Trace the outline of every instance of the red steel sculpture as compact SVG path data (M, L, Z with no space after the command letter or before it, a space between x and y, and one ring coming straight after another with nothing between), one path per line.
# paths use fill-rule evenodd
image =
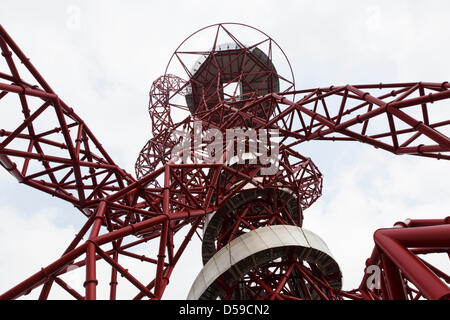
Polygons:
M0 143L0 164L20 182L71 203L86 216L86 222L60 258L1 295L1 299L16 299L34 290L40 290L39 299L47 299L55 286L59 286L76 299L96 299L98 283L96 268L100 260L110 266L111 273L108 285L110 299L118 298L119 274L136 288L134 299L161 299L175 266L194 235L201 236L203 267L193 284L187 299L320 299L329 300L352 299L450 299L450 276L424 259L422 255L437 253L450 257L450 218L408 221L375 232L375 248L366 265L360 287L350 291L342 290L342 273L324 241L312 232L302 228L304 211L321 196L322 174L311 160L294 149L301 143L311 140L358 141L397 154L407 154L450 161L449 118L450 84L424 82L335 86L302 90L296 90L290 63L276 42L261 31L245 25L226 23L206 27L189 36L174 53L164 74L151 86L149 107L153 136L142 150L136 163L136 178L116 165L86 124L52 89L4 29L0 25L0 46L4 63L0 67L0 101L2 110L15 111L15 117L1 118ZM123 256L146 263L150 282L141 280L122 264ZM62 279L75 268L85 268L84 292L79 292ZM274 166L277 170L269 174L264 170ZM242 40L236 35L241 33L250 36ZM228 132L236 134L228 139Z

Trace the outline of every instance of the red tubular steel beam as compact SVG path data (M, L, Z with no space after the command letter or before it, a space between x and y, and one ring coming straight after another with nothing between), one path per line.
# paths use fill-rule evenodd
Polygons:
M79 155L75 153L75 151L70 134L69 130L64 117L59 99L57 99L55 107L56 112L59 122L61 125L62 131L71 159L73 160L74 174L76 182L79 200L81 205L83 205L85 200L83 185L80 168L80 164Z
M399 109L413 105L422 104L422 108L426 103L448 98L449 91L440 92L429 94L419 98L405 99L409 94L420 86L420 83L414 85L395 101L388 103L373 97L369 94L361 91L352 86L347 86L348 90L354 92L360 99L380 106L379 108L360 114L353 118L342 123L340 121L341 114L344 109L342 105L346 99L345 94L341 106L341 111L336 118L329 119L318 113L303 106L304 100L295 103L274 93L275 98L282 103L290 106L286 110L279 114L268 123L273 123L281 120L285 116L290 115L287 111L297 109L318 122L309 128L310 129L320 124L329 128L325 130L318 130L303 137L300 135L296 138L303 140L319 139L336 141L343 140L357 140L397 154L414 154L428 157L432 156L439 159L449 159L446 155L437 154L433 155L427 153L446 152L450 151L450 138L434 129L439 127L439 123L430 124L425 120L425 124L414 119ZM370 119L383 113L392 114L411 126L411 129L395 131L394 121L390 121L390 131L384 134L372 135L371 137L348 130L348 128L359 123L366 122ZM414 147L406 147L422 134L439 143L435 146L429 145L421 145ZM411 137L409 141L404 143L398 148L397 136L398 134L417 131L415 137ZM392 136L393 146L386 144L377 139L386 136ZM325 138L324 136L336 132L345 135L351 138L334 137L330 138ZM291 132L281 131L286 134L296 136ZM443 88L448 86L447 84L439 86ZM446 121L442 121L441 124L445 125Z
M117 296L117 289L118 283L117 274L118 272L116 268L112 268L111 272L110 289L110 300L116 300ZM117 263L119 255L116 249L113 254L113 261Z
M408 219L404 222L398 222L394 225L396 226L405 227L417 227L434 226L448 224L450 224L450 217L445 217L447 218L439 219Z
M57 278L56 276L55 281L58 285L64 289L76 299L79 300L84 300L86 299L82 296L75 290L68 285L61 279L58 276Z
M94 221L96 216L95 214L92 214L86 222L81 229L76 235L74 239L67 248L64 252L63 255L67 254L77 246L83 238L83 237L89 229ZM46 282L43 286L41 293L39 297L40 300L46 300L48 297L51 288L53 283L53 279L57 280L53 277L52 279Z
M385 288L387 289L387 293L388 299L393 300L407 300L407 294L405 289L403 280L401 276L400 271L396 265L383 253L380 253L380 258L383 266L384 278L383 276L384 284Z
M73 164L73 160L71 159L53 156L37 154L37 153L28 152L17 150L7 149L3 149L2 152L4 154L14 156L25 158L29 158L39 160L44 160L59 163ZM118 168L114 165L108 164L101 164L93 162L80 161L79 164L86 167L99 168L109 169L111 170L115 170Z
M97 251L100 256L116 270L132 284L136 287L142 292L150 298L154 298L154 295L143 285L134 277L129 273L127 269L123 268L120 264L117 263L102 250L101 249L97 247Z
M16 137L27 127L31 124L33 120L34 120L40 115L50 106L50 102L46 102L32 114L27 117L25 121L14 130L8 137L3 140L0 146L0 150L2 150Z
M195 233L197 228L202 221L201 217L199 217L194 223L185 238L174 256L173 260L173 264L169 265L166 269L165 276L163 277L162 290L168 285L170 276L176 264L186 248L189 242L191 241L192 237ZM143 299L144 295L141 291L137 296L132 299L134 300L138 300ZM149 289L153 287L155 281L154 280L148 284L147 287Z
M450 98L450 90L446 90L444 91L435 93L419 97L406 100L402 101L394 102L390 105L391 107L399 109L402 108L421 104L426 103L432 103L436 101L442 100Z
M441 225L435 226L399 229L382 229L375 232L374 238L377 245L382 251L398 268L423 294L426 298L436 300L450 298L450 288L446 285L428 268L413 254L406 247L435 247L450 246L450 225Z
M16 178L19 183L23 182L24 181L24 177L23 176L17 168L17 165L11 161L8 157L8 156L0 154L0 163L12 176Z
M0 296L0 300L10 300L15 299L23 295L29 293L33 289L37 287L47 280L53 275L73 261L86 252L87 244L86 242L75 249L68 253L64 255L60 258L45 268L43 268L38 272L19 284L9 290Z
M159 249L158 258L157 268L155 282L155 294L159 299L162 295L162 280L164 263L166 255L165 254L167 241L169 230L169 224L167 219L163 223L163 228L162 233L160 239L160 245ZM166 216L170 215L169 214L170 181L170 166L166 164L164 175L163 213Z
M87 247L89 243L94 243L94 251L96 245L99 246L135 233L152 226L159 224L167 219L167 217L163 215L160 216L143 221L134 225L135 226L129 225L118 230L102 235L96 237L96 238L86 242L66 254L48 266L44 268L21 283L6 292L0 296L0 300L10 300L15 299L37 287L83 254L87 252Z
M50 99L55 99L58 97L55 94L42 91L38 89L33 89L19 86L0 83L0 90L7 92L11 92L20 94L24 94L24 95L37 97L41 98L45 100Z
M10 47L19 58L20 60L26 67L36 79L43 88L48 92L54 93L50 87L47 83L31 63L30 61L23 53L13 40L8 34L4 28L0 24L0 36L7 42Z
M96 213L95 219L93 224L89 238L87 242L86 261L86 280L84 284L86 291L86 300L96 300L96 287L98 283L96 276L96 245L95 240L98 236L101 226L102 226L106 211L106 202L102 201Z
M436 142L440 145L444 147L450 148L450 139L432 128L415 119L403 112L397 109L394 105L396 105L395 103L387 105L387 111L417 130ZM450 91L443 92L441 93L446 93L450 98ZM429 102L431 98L430 96L426 96ZM440 93L437 93L432 96L438 95ZM427 101L427 99L423 99L421 100Z

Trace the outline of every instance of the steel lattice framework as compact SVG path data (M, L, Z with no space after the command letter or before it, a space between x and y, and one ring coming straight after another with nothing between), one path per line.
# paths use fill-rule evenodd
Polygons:
M212 30L212 42L207 49L187 50L182 46L199 33L192 34L174 53L165 74L156 80L151 87L149 107L153 136L142 150L136 163L136 178L117 166L85 123L52 89L4 29L0 25L0 44L3 60L0 71L0 105L16 112L16 118L2 120L0 134L0 164L20 182L71 203L87 217L86 222L60 258L1 295L1 299L15 299L39 287L41 299L47 299L53 286L58 285L77 299L96 299L98 261L102 260L110 266L109 298L117 299L119 274L136 288L134 299L161 299L175 266L194 235L203 227L203 261L205 265L241 239L248 238L259 230L285 227L302 231L304 211L322 195L322 174L312 161L294 150L301 143L312 140L357 141L397 154L407 154L450 161L449 114L450 84L426 82L335 86L296 91L289 61L285 69L278 71L272 62L276 51L285 58L284 54L273 39L256 29L242 25L237 26L258 32L261 37L255 43L243 43L231 30L235 24L217 24L198 31ZM379 267L381 280L379 286L368 285L369 273L365 271L359 289L342 291L339 267L318 247L306 256L302 245L285 246L268 257L254 253L251 267L240 265L242 273L238 276L229 271L219 275L199 298L250 299L446 299L450 297L450 276L419 256L434 253L450 255L450 218L423 220L414 220L396 224L396 228L378 230L375 234L375 248L365 267ZM232 128L266 130L268 136L256 135L254 140L270 141L276 138L270 132L277 132L280 143L276 175L263 175L260 171L268 165L252 159L249 139L245 141L247 162L230 161L226 156L236 148L235 141L202 140L202 147L192 150L190 140L211 130L224 133ZM148 273L153 273L152 280L143 283L120 263L123 256L149 264ZM62 277L74 268L85 268L84 293L73 289ZM151 244L153 249L147 255L136 254L136 248ZM207 154L206 149L221 146L224 155ZM174 112L186 112L186 118L177 121ZM185 56L196 56L194 67L186 61ZM202 123L202 128L196 133L196 123ZM178 74L169 69L176 64Z

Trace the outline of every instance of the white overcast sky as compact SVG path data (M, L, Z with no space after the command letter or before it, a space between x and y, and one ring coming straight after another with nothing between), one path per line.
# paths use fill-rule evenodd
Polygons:
M147 112L148 90L152 82L163 73L171 53L186 36L204 26L220 22L241 22L257 27L272 36L284 50L291 62L295 75L297 88L364 83L426 81L441 82L450 80L449 44L450 2L445 0L417 1L232 1L28 1L2 0L0 4L0 22L15 40L56 92L83 118L116 162L130 172L134 172L134 163L139 151L150 136L150 124ZM311 142L300 147L300 151L313 159L324 175L324 192L320 200L305 212L305 227L321 236L327 243L343 271L345 290L357 287L361 278L365 261L373 249L373 231L407 218L432 218L449 216L450 198L448 193L450 177L449 163L409 156L398 157L359 143L337 143ZM0 293L55 260L71 240L84 219L72 206L24 186L2 171L0 179ZM200 243L194 240L176 268L164 298L184 299L201 266ZM79 25L72 18L79 13ZM67 297L57 292L55 298Z

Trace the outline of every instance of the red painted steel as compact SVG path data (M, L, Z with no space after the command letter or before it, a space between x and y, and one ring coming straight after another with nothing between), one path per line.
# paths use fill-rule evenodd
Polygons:
M153 83L150 93L150 112L153 136L143 149L136 164L136 179L115 164L88 127L75 111L60 99L4 29L0 25L0 46L7 73L0 72L0 104L10 107L14 106L24 122L0 124L6 128L0 131L0 164L20 182L71 203L87 217L85 224L60 258L1 295L0 299L15 299L41 286L39 299L47 299L55 283L76 299L95 299L97 295L97 261L102 260L111 267L110 298L116 300L119 287L117 279L120 274L136 288L136 298L161 299L174 268L194 234L204 226L206 216L221 209L236 196L252 190L262 190L270 195L253 202L242 203L236 209L240 214L227 216L217 235L217 250L240 234L257 227L274 224L302 225L304 211L321 196L322 174L310 159L292 149L298 144L312 140L357 141L400 155L405 154L450 160L450 139L446 133L450 120L430 116L436 106L450 100L450 84L425 82L344 86L295 90L293 78L281 76L272 63L272 49L278 45L267 35L256 44L243 44L229 30L229 23L209 26L216 30L212 48L197 53L202 58L199 69L193 72L180 56L189 53L178 48L171 60L179 62L187 74L187 80L167 72ZM420 257L429 253L450 254L450 218L399 222L394 229L381 229L375 233L375 247L359 288L347 292L335 289L318 269L287 257L259 267L238 283L227 285L225 298L310 299L448 299L450 276ZM235 127L278 130L280 138L279 171L273 176L262 176L259 172L265 165L258 163L231 164L223 161L208 163L199 161L200 153L186 148L173 157L172 152L180 141L172 135L181 128L193 135L194 120L202 122L203 131L213 128L221 132ZM121 264L121 257L136 259L148 264L154 276L150 282L142 282ZM71 271L73 266L85 268L84 294L72 288L61 277ZM156 248L153 256L138 255L132 251L147 242ZM380 286L370 286L369 267L380 268ZM177 123L173 118L173 109L190 110L192 114ZM226 33L234 43L225 48L217 43L220 33ZM302 294L289 291L288 286L293 280L302 282ZM183 241L177 241L174 236L181 230L188 230ZM270 44L264 54L254 48L263 43ZM236 296L236 287L246 288L246 296ZM288 190L289 198L277 199L280 190ZM296 213L285 206L291 201L295 202ZM224 144L225 156L235 146ZM179 163L184 156L190 159L189 163ZM223 89L237 83L234 91ZM284 81L284 89L276 81Z

